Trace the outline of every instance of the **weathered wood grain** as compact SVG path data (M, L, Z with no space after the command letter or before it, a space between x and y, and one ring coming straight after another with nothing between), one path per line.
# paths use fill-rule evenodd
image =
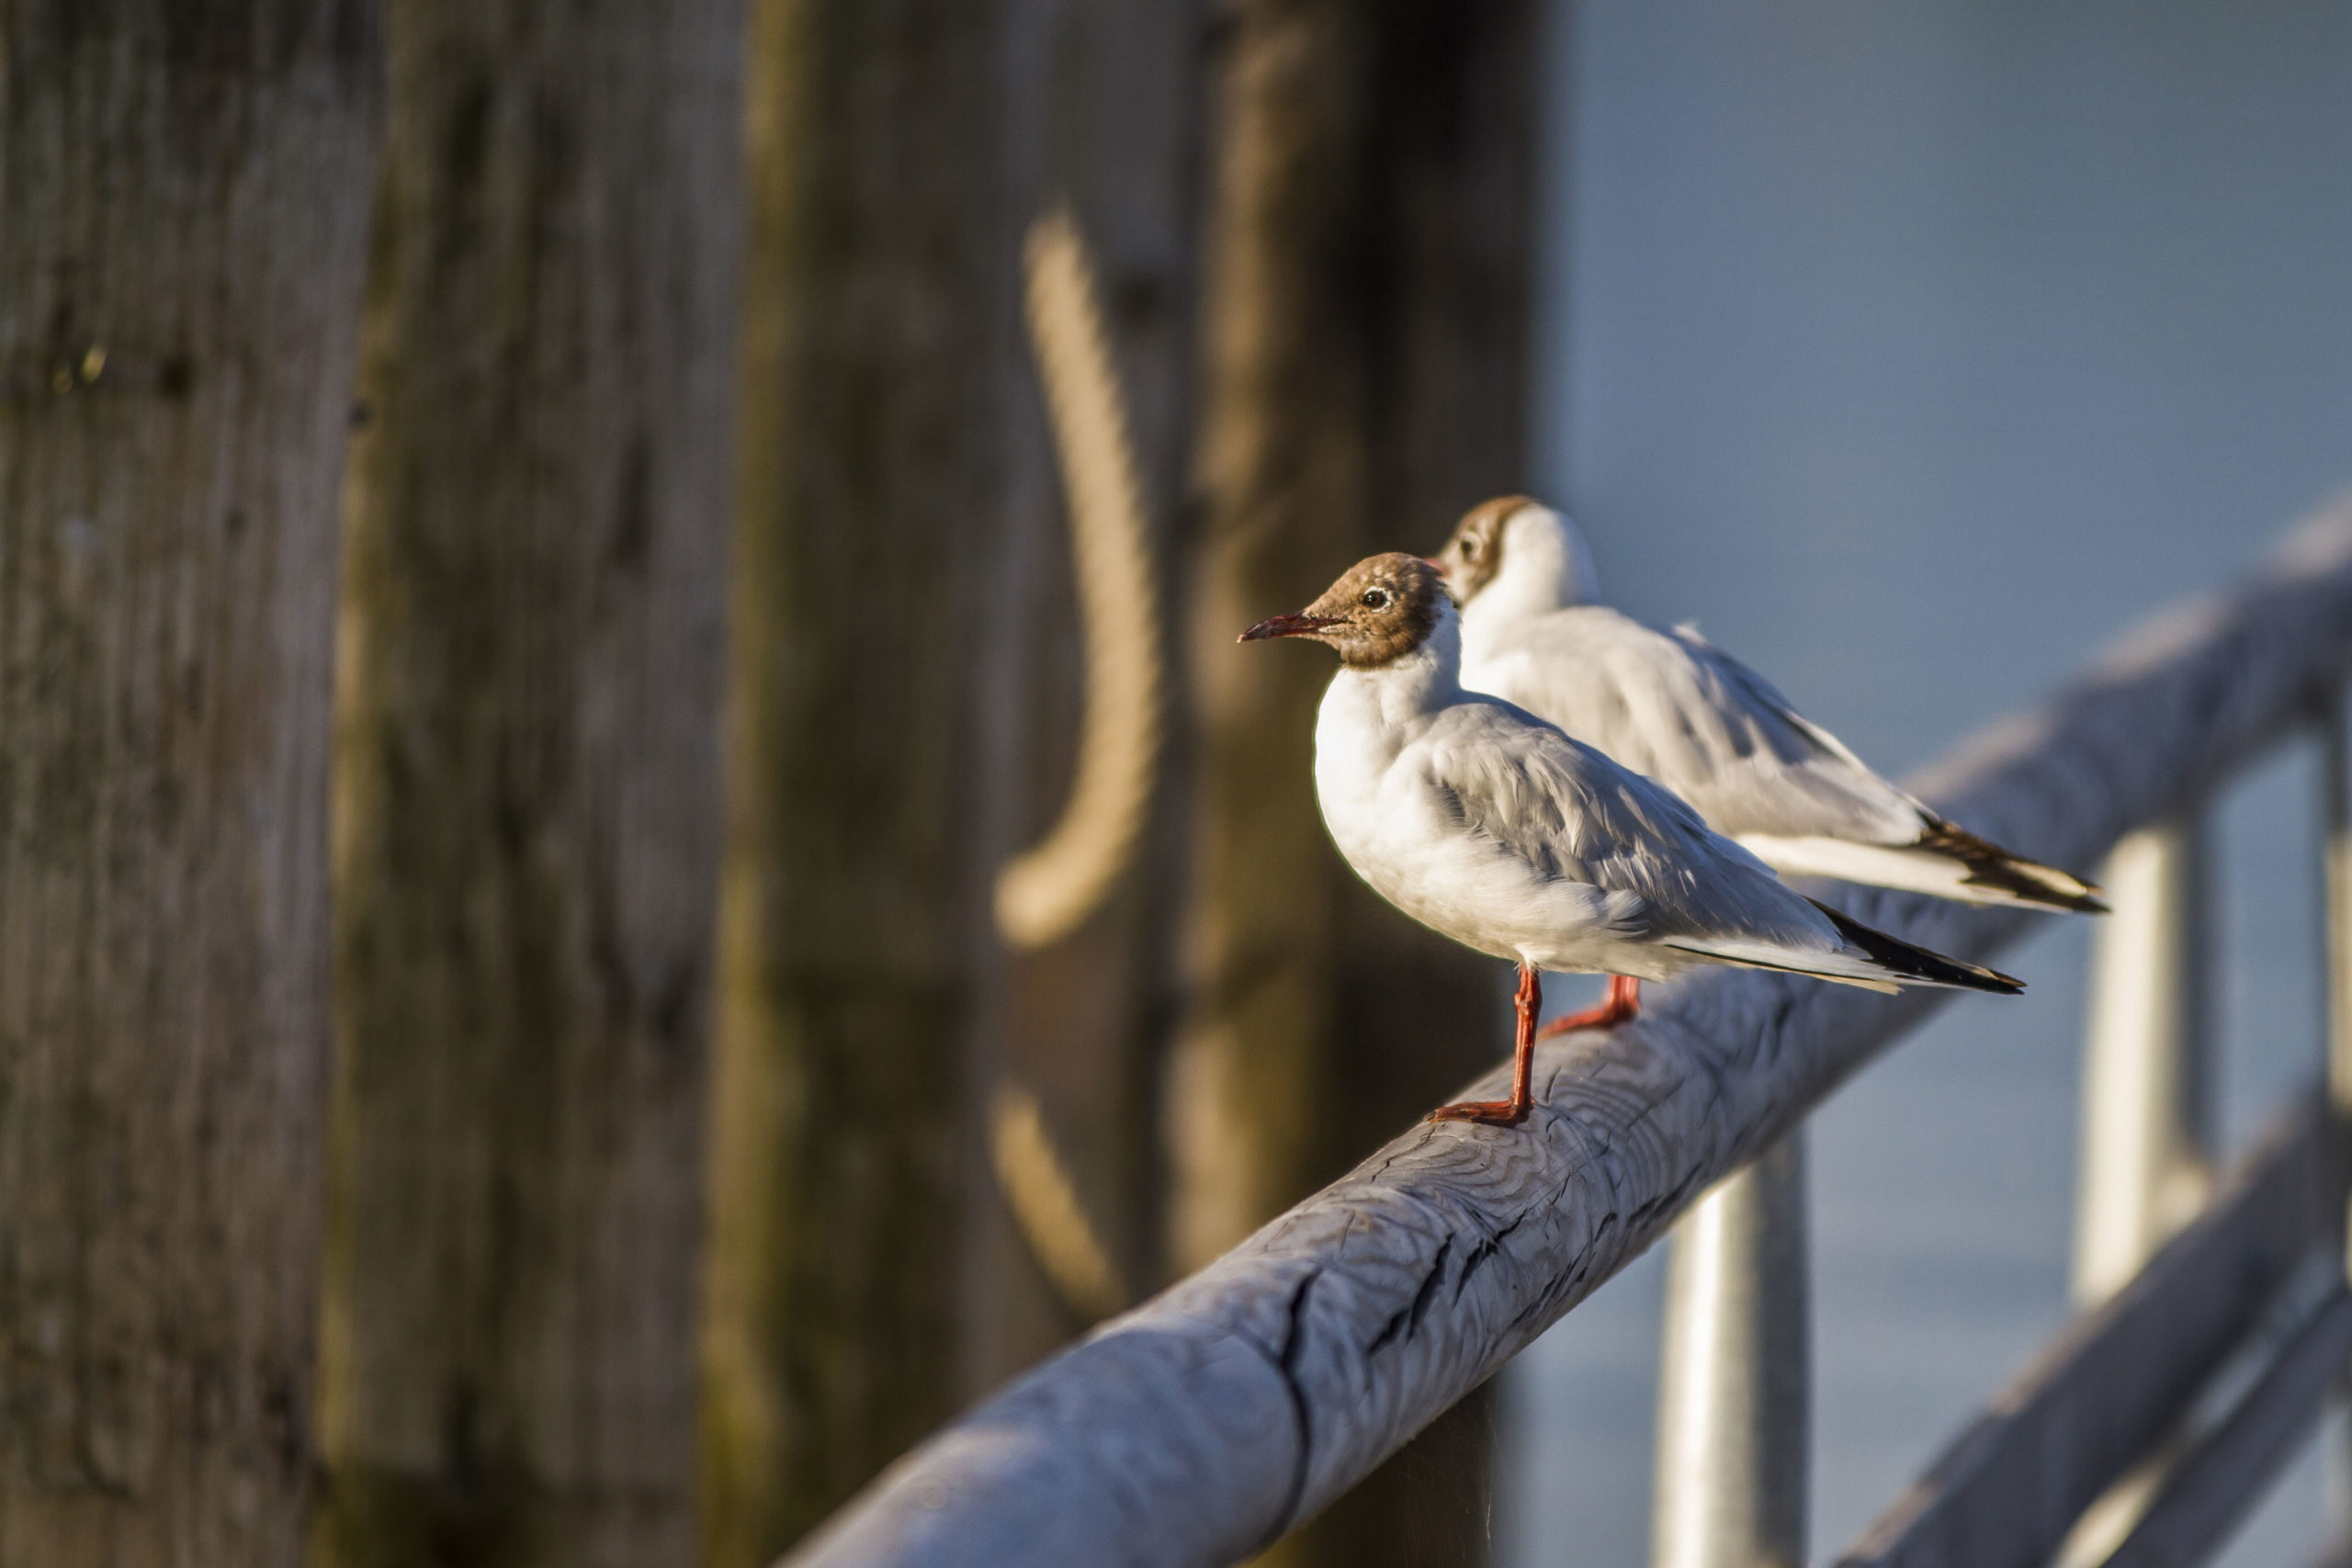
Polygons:
M1203 1270L1022 1380L898 1463L791 1561L808 1566L985 1563L1207 1565L1227 1562L1310 1517L1654 1241L1703 1188L1751 1157L1942 998L1886 998L1785 977L1722 974L1665 987L1645 1018L1607 1036L1572 1035L1538 1055L1536 1112L1516 1131L1422 1123ZM2352 505L2314 519L2247 588L2156 616L2052 701L1985 733L1923 783L1929 798L1972 827L2056 864L2090 863L2123 831L2198 794L2306 715L2352 664ZM1861 917L1950 952L1988 958L2035 917L1864 892L1849 901ZM1984 1028L2000 1027L1997 1001L1971 1001ZM1499 1072L1464 1092L1499 1093Z
M2086 1506L2171 1429L2298 1264L2330 1237L2340 1222L2330 1156L2331 1121L2316 1093L2292 1107L2228 1177L2206 1211L2160 1250L2125 1288L2077 1321L1966 1430L1841 1560L1840 1568L2030 1568L2048 1562Z
M329 1049L326 816L336 528L383 88L376 9L369 0L112 0L112 4L0 5L0 1563L52 1568L300 1564L317 1461L310 1424Z
M2297 1444L2318 1420L2326 1399L2339 1385L2347 1357L2352 1354L2352 1298L2338 1284L2293 1335L2228 1416L2193 1443L2167 1475L2160 1494L2102 1568L2196 1568L2227 1540L2232 1529L2262 1501L2265 1484L2293 1454Z
M1005 211L1006 62L1016 0L752 0L745 39L748 213L729 637L725 834L701 1458L707 1561L718 1568L750 1568L795 1540L904 1446L968 1398L968 1253L987 1180L962 1096L979 977L969 933L994 864L966 828L981 738L971 674L992 567L1005 547L1004 399L1020 361L1016 257L1023 213Z
M737 0L562 8L527 0L402 0L388 11L393 110L376 233L360 390L372 413L356 442L347 508L334 790L336 1082L319 1417L329 1472L316 1563L385 1568L443 1563L684 1566L695 1554L694 1337L718 864L719 690L741 193Z

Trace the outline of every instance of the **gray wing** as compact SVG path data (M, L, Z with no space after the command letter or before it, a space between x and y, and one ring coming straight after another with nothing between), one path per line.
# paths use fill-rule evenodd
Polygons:
M1690 806L1672 793L1508 703L1491 700L1460 704L1441 714L1426 739L1428 779L1458 820L1546 880L1577 882L1604 890L1616 928L1639 939L1743 938L1810 949L1841 946L1823 917L1744 848L1711 830Z
M1832 735L1800 716L1770 682L1689 628L1660 632L1603 606L1579 606L1544 614L1505 634L1464 679L1523 706L1688 799L1717 831L1729 834L1820 835L1893 844L1915 843L1928 825L1919 804L1874 773Z

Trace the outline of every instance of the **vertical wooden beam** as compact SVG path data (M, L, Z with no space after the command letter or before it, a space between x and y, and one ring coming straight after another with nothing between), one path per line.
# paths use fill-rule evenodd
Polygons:
M2095 928L2085 1056L2080 1162L2071 1285L2078 1308L2094 1308L2127 1284L2161 1246L2198 1214L2210 1195L2213 1167L2210 1137L2211 1084L2206 829L2200 810L2134 831L2116 844L2102 876L2115 910ZM2123 1540L2162 1483L2174 1456L2169 1451L2152 1457L2115 1483L2083 1516L2058 1555L2063 1568L2098 1564Z
M1185 934L1189 1003L1171 1062L1172 1240L1179 1266L1199 1265L1436 1103L1505 1047L1497 967L1408 922L1361 886L1328 846L1314 798L1309 761L1315 706L1332 672L1327 660L1233 645L1252 619L1306 603L1351 561L1377 548L1433 548L1459 509L1521 480L1537 10L1529 0L1240 1L1223 11L1214 85L1204 310L1199 524L1189 624L1197 754L1193 899ZM1408 1471L1360 1492L1281 1551L1289 1562L1462 1562L1483 1556L1482 1499L1488 1416L1474 1398L1398 1461Z
M2084 1083L2083 1135L2073 1275L2076 1303L2093 1306L2128 1280L2156 1248L2201 1208L2211 1186L2208 898L2203 824L2194 816L2131 833L2112 852L2103 881L2113 894L2114 912L2096 927Z
M750 200L730 655L729 740L703 1439L707 1561L719 1568L763 1565L967 1395L963 1245L989 1176L977 1150L967 1058L975 1010L975 924L993 866L974 833L974 776L982 741L972 702L987 589L1004 544L1006 471L1001 430L1017 319L1017 225L1004 204L1006 0L752 0L747 48Z
M1091 1322L1114 1297L1125 1304L1166 1277L1158 1081L1169 1024L1184 765L1177 696L1163 689L1152 803L1142 832L1108 895L1079 928L1043 944L1015 942L993 921L978 934L980 989L972 1067L976 1093L1035 1104L1041 1137L1023 1153L994 1117L988 1127L994 1198L973 1226L970 1375L977 1392L1023 1368ZM1122 606L1125 631L1152 642L1170 686L1179 660L1167 609L1180 599L1177 541L1192 445L1204 4L1192 0L1023 0L1012 30L1007 211L1023 231L1038 213L1066 211L1089 257L1141 492L1157 604ZM1036 351L1025 330L1010 344L1001 431L1008 473L1003 554L989 568L977 706L985 732L977 828L993 867L1039 841L1066 805L1077 769L1080 711L1095 678L1082 643L1064 454L1046 444ZM1066 1184L1079 1222L1117 1280L1111 1292L1077 1291L1037 1259L1054 1249L1031 1188L1043 1179Z
M695 1556L693 1348L718 849L718 725L738 277L740 9L733 0L665 0L585 11L528 0L401 0L390 12L393 104L361 386L371 416L357 446L348 507L336 782L338 1081L321 1417L330 1472L319 1559L326 1564L687 1564Z
M10 6L0 20L0 1562L62 1568L300 1563L315 1468L311 1407L328 1055L326 792L335 569L334 501L343 465L380 97L380 51L372 6L268 0Z
M1805 1562L1810 1447L1810 1346L1808 1223L1804 1128L1792 1130L1748 1168L1721 1182L1675 1227L1667 1291L1651 1561L1654 1568L1801 1568Z

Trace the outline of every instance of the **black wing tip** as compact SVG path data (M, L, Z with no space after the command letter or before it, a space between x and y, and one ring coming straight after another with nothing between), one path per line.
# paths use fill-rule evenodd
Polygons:
M2008 895L2018 906L2046 912L2104 915L2113 912L2102 896L2104 890L2086 883L2081 885L2088 890L2079 894L2064 891L2029 878L1987 874L1973 867L1962 880L1964 885L1995 887Z
M2105 899L2103 887L2064 873L2085 891L2078 893L2057 887L2029 874L2019 874L2018 866L2008 865L1993 872L1972 865L1964 884L1996 887L2017 900L2019 905L2050 912L2103 915L2112 912L2111 907Z
M1998 995L2018 995L2025 989L2024 982L1996 970L1953 959L1862 924L1828 905L1807 899L1832 921L1841 936L1897 980L1907 978L1928 984Z
M1968 868L1962 883L1997 889L2022 904L2056 911L2098 915L2112 912L2099 886L2075 874L2038 864L1932 813L1923 813L1927 826L1917 844L1958 859Z

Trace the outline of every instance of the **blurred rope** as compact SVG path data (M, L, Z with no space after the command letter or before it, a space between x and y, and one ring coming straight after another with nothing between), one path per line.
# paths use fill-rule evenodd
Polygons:
M1163 673L1160 616L1144 505L1122 390L1114 367L1084 245L1068 212L1057 208L1033 223L1025 245L1027 321L1040 368L1067 493L1075 580L1084 634L1085 698L1073 785L1061 817L1044 839L1001 868L994 890L995 923L1007 944L1021 951L1046 947L1065 938L1098 908L1133 859L1148 812L1161 741Z
M1057 208L1033 223L1024 248L1026 315L1062 471L1084 646L1085 694L1073 783L1061 816L1043 840L1002 866L994 887L995 924L1009 948L1035 951L1064 940L1098 909L1134 859L1150 803L1161 740L1162 643L1148 526L1122 389L1114 368L1083 243L1068 211ZM1130 1295L1084 1207L1033 1094L1007 1082L990 1099L989 1140L994 1174L1014 1222L1053 1287L1071 1309L1091 1322L1125 1307Z
M996 1178L1016 1223L1055 1290L1073 1310L1091 1322L1108 1317L1128 1304L1128 1288L1102 1247L1051 1140L1036 1100L1023 1089L1009 1084L998 1088L989 1108L989 1145Z

